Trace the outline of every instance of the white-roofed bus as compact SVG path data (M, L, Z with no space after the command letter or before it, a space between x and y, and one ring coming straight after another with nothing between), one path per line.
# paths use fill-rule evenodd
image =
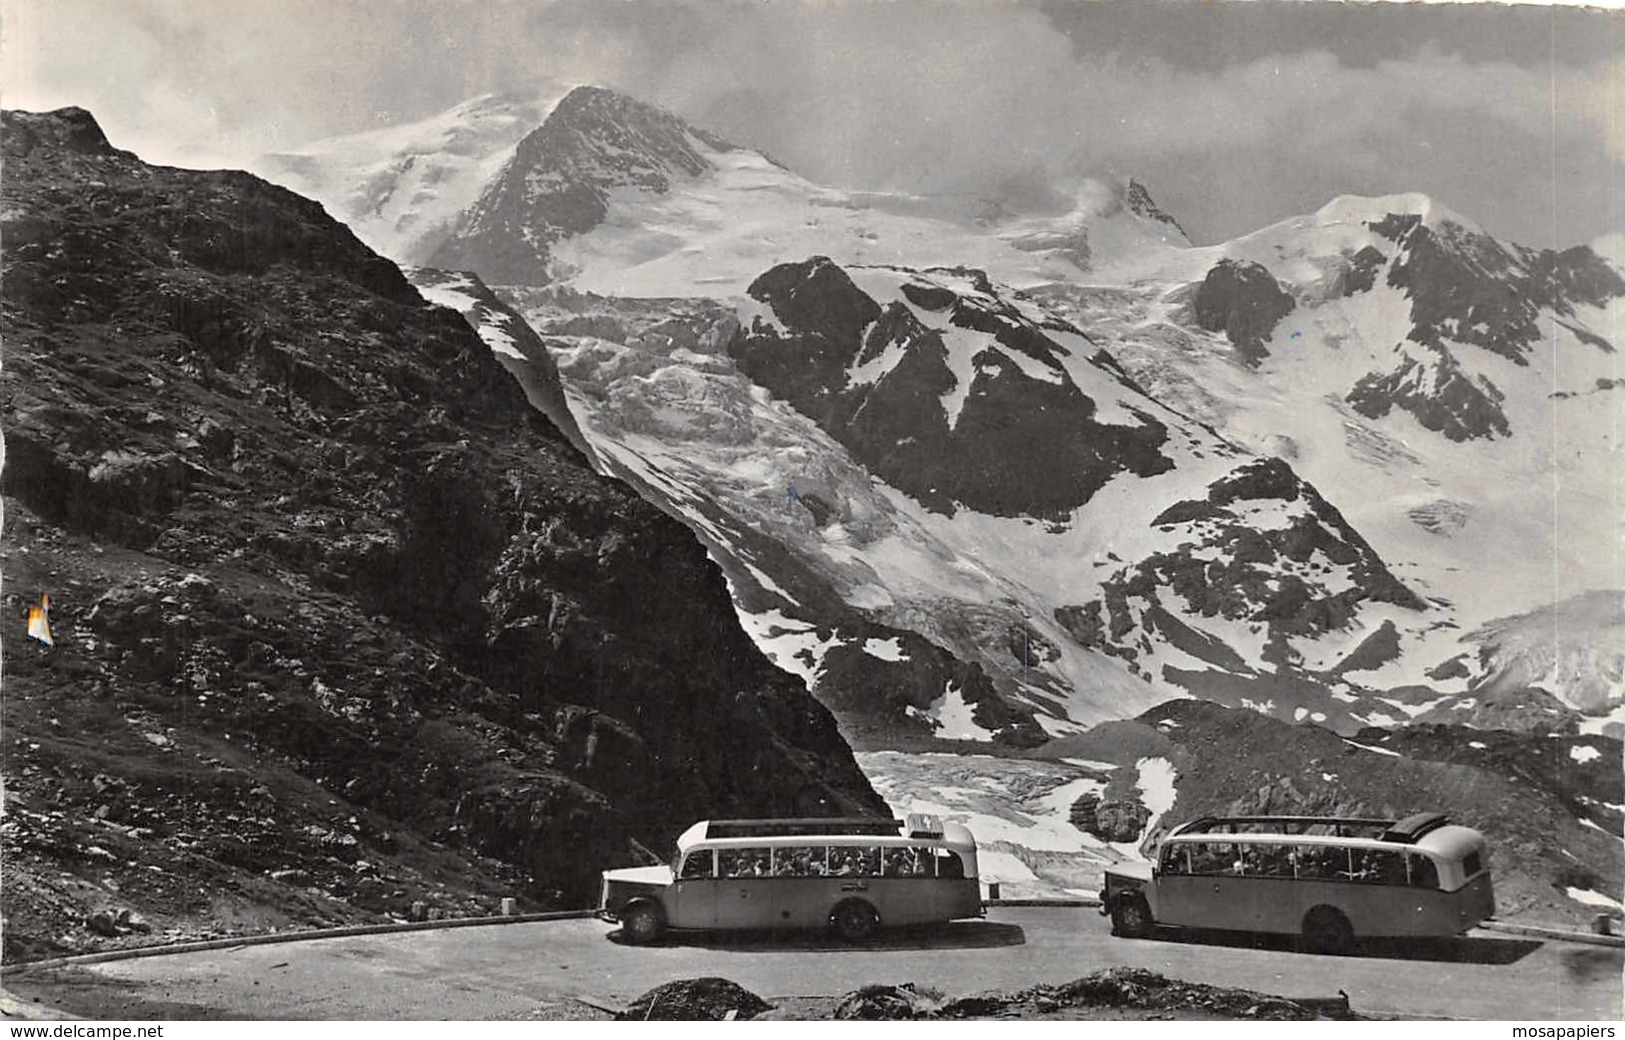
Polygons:
M862 941L881 927L938 923L982 915L975 839L964 826L912 814L905 821L865 818L702 821L682 832L670 865L604 870L598 916L621 924L623 936L632 943L648 943L670 930L830 929L847 941Z
M1348 952L1357 937L1414 937L1459 935L1494 914L1495 905L1485 840L1478 831L1451 824L1442 813L1421 813L1399 820L1287 816L1204 817L1176 828L1163 839L1152 864L1121 864L1107 870L1100 912L1111 915L1114 934L1143 937L1159 926L1301 935L1307 948L1317 952Z

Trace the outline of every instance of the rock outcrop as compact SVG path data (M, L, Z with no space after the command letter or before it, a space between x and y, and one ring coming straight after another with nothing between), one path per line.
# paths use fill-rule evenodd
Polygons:
M1150 477L1174 467L1164 451L1169 429L1149 412L1151 405L1082 331L1056 319L1029 314L997 292L983 272L968 269L859 271L866 286L883 293L884 304L855 282L852 274L822 256L777 266L751 283L750 295L770 309L775 320L741 328L728 349L741 371L818 423L873 473L935 511L952 515L957 504L998 516L1064 517L1122 471Z
M1269 271L1257 262L1222 259L1208 273L1198 289L1194 303L1197 322L1204 330L1224 332L1245 364L1256 366L1270 353L1265 346L1278 322L1295 307L1293 298L1281 288Z

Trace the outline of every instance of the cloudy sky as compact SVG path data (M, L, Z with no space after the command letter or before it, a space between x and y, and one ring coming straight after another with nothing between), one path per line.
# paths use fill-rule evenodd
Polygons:
M1066 0L624 0L0 0L0 104L31 110L75 103L93 110L114 142L152 160L185 165L239 165L261 152L430 114L482 92L520 89L539 77L616 86L772 155L812 179L841 187L996 193L1034 205L1055 204L1081 176L1104 173L1140 178L1198 241L1216 241L1318 206L1340 193L1427 192L1500 234L1534 245L1570 245L1625 226L1620 190L1625 141L1625 11L1553 7L1136 0L1115 4Z

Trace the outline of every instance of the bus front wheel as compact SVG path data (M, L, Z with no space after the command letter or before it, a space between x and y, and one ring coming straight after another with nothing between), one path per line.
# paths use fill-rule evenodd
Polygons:
M1352 950L1355 937L1353 928L1344 914L1334 908L1321 906L1310 910L1305 916L1302 928L1305 945L1312 953L1345 954Z
M1143 898L1132 897L1118 900L1113 907L1111 916L1114 934L1122 937L1139 938L1149 935L1154 927L1154 922L1148 906Z
M873 907L861 900L848 900L837 905L831 915L831 923L834 930L841 939L848 942L861 942L873 936L879 927L879 918Z
M658 908L646 902L634 904L621 912L622 933L629 942L640 945L655 942L665 930L665 922L662 914Z

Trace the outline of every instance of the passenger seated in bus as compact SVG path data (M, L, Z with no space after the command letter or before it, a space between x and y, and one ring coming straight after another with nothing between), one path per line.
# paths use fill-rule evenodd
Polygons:
M775 876L790 876L795 877L818 876L824 873L821 861L825 850L800 847L790 847L775 850L774 871Z
M801 849L805 856L805 869L804 873L808 876L824 876L827 872L826 863L827 849L822 847Z
M884 854L883 875L890 877L904 877L913 876L915 872L914 859L914 850L909 848L887 849Z
M830 873L836 876L851 876L858 873L858 859L856 850L839 848L831 848L829 853Z
M1436 865L1429 857L1419 854L1412 854L1408 856L1409 862L1409 883L1411 887L1434 889L1439 888L1439 879Z
M1226 874L1230 871L1234 861L1232 848L1227 844L1198 843L1191 846L1192 873L1210 875Z
M1279 845L1271 845L1259 847L1259 872L1264 876L1282 878L1294 878L1294 867L1291 847Z
M768 877L768 854L766 850L754 849L741 850L723 850L722 854L724 875L730 878L753 877Z
M1347 859L1345 850L1316 846L1303 850L1299 877L1320 880L1338 880L1340 871L1346 869Z
M1371 859L1369 880L1388 885L1407 885L1407 872L1403 853L1386 850L1379 850L1370 853Z
M708 851L698 851L689 854L682 863L680 874L680 879L706 879L712 877L712 853Z

